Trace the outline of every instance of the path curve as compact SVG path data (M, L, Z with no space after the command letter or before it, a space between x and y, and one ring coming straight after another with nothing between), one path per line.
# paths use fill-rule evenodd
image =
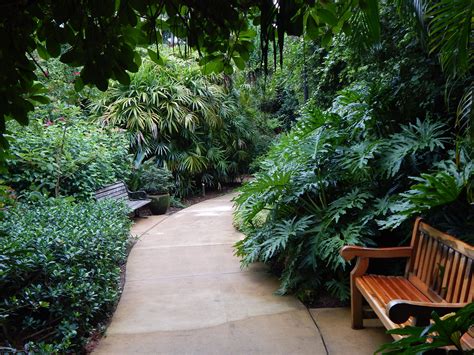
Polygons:
M132 250L127 263L126 282L120 302L105 336L95 350L96 354L326 354L320 335L307 310L298 300L290 296L280 297L272 294L278 287L278 281L268 273L263 265L257 264L248 269L241 270L238 258L233 255L233 244L243 236L232 227L232 193L191 206L168 217L155 216L139 221L132 230L132 234L141 234L140 239Z

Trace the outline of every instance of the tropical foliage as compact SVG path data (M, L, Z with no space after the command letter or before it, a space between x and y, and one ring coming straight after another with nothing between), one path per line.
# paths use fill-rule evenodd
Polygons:
M86 338L113 308L119 296L120 266L124 263L129 242L129 229L131 224L127 216L127 208L114 201L94 201L76 204L66 199L48 199L34 204L24 203L6 211L6 218L0 222L1 243L0 248L0 341L2 352L14 352L19 349L34 353L64 353L79 352Z
M455 106L463 94L462 86L470 82L460 80L461 86L448 84L442 75L441 66L424 51L422 42L412 27L396 17L396 9L389 4L380 9L384 31L378 46L371 47L369 57L360 52L352 38L342 35L334 37L330 49L323 49L317 42L308 47L303 40L290 43L285 61L298 63L294 74L287 68L273 74L270 93L278 100L278 90L272 88L287 84L299 92L299 101L304 102L307 90L310 98L297 112L297 122L287 134L283 134L260 163L260 170L252 181L242 188L237 200L236 221L247 237L235 245L244 265L257 261L268 262L281 277L280 294L295 290L303 298L312 298L324 288L342 299L348 299L347 266L337 253L346 244L392 246L402 244L408 237L413 218L420 214L438 227L470 242L474 241L472 177L473 171L473 146L465 128L456 130L457 119L451 103ZM450 97L445 99L444 90L450 90ZM304 74L309 69L309 78L306 82Z
M92 105L92 109L96 114L103 125L123 128L129 132L132 150L135 154L137 166L145 159L152 159L160 166L166 167L174 174L178 195L183 196L188 195L196 188L200 189L202 183L212 187L232 179L245 171L253 156L252 152L257 136L256 126L240 105L237 95L225 88L221 78L216 76L206 77L201 74L197 66L191 61L185 61L172 57L163 68L151 62L145 62L138 73L132 76L130 85L116 85L106 92L102 100Z
M459 236L473 240L471 197L466 194L473 170L472 162L463 162L461 169L454 164L454 152L451 159L439 161L449 144L449 136L445 125L427 120L400 127L402 131L385 137L378 136L376 132L377 119L358 112L359 105L341 106L339 96L332 109L327 111L312 108L309 103L299 123L275 145L261 163L261 171L255 175L255 179L244 186L236 199L241 227L248 237L237 244L238 255L242 256L244 265L257 261L269 262L282 272L281 293L296 290L306 291L324 287L343 299L348 297L344 262L337 253L343 245L371 245L390 242L379 229L395 228L411 217L429 211L438 206L445 206L437 214L433 213L430 217ZM426 165L436 168L432 173L422 174L413 186L409 177L424 169Z
M20 194L34 191L51 196L70 195L82 198L89 198L94 191L103 186L119 180L127 179L131 172L132 160L128 152L128 143L124 134L101 128L97 125L87 121L78 107L65 104L58 104L54 106L49 106L37 113L28 127L22 127L16 123L10 121L8 127L11 137L10 144L9 169L8 173L2 175L2 179Z
M434 322L425 327L408 326L403 328L391 330L387 333L403 335L403 338L395 342L383 345L376 353L391 354L416 354L428 352L443 347L454 347L458 352L468 354L473 352L464 350L461 342L461 338L472 326L474 319L474 302L454 313L449 314L440 318L434 311L431 316Z
M364 25L356 27L376 38L379 32L376 0L366 1L362 3L346 0L335 3L304 1L246 1L238 0L222 2L217 9L212 1L193 2L188 0L177 1L105 1L98 3L82 0L66 3L44 0L31 3L14 2L3 4L0 21L2 43L1 52L10 54L3 57L4 65L0 75L2 82L0 96L4 98L0 107L0 123L10 116L25 125L28 121L28 114L37 104L47 102L43 87L34 82L38 79L35 71L38 61L32 56L35 50L44 58L59 57L62 62L74 67L80 67L80 74L74 82L79 91L85 84L97 86L101 90L107 90L109 79L116 79L126 86L130 80L128 72L136 72L142 61L135 48L159 44L171 30L175 36L187 40L186 45L197 49L201 56L201 63L206 72L223 72L233 74L233 64L242 69L249 57L256 31L250 28L250 22L261 26L261 48L266 59L270 44L283 46L285 34L301 35L305 27L311 38L322 37L325 42L329 42L334 33L348 32L355 19ZM157 62L162 61L157 48L149 48L149 57Z
M173 177L170 171L165 168L161 168L159 167L151 161L148 161L140 166L136 171L134 175L132 188L137 189L143 190L149 194L163 194L172 192L174 188Z

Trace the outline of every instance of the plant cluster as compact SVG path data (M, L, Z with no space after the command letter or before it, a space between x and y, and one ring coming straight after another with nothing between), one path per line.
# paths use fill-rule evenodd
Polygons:
M304 28L311 38L322 37L325 43L329 43L334 33L349 32L354 19L366 26L358 26L358 32L375 38L379 35L378 12L378 0L366 1L362 4L348 0L335 3L304 1L267 2L234 0L223 3L217 10L212 2L208 1L196 3L186 0L174 2L160 0L110 1L94 3L84 0L75 0L72 4L44 0L31 3L14 2L3 4L0 19L2 41L1 52L11 54L3 57L4 65L0 73L4 84L0 89L0 96L5 98L0 106L0 122L5 122L6 117L11 116L20 123L27 124L28 114L38 104L47 101L42 86L36 84L35 68L38 64L32 53L36 51L43 58L55 57L72 67L81 68L74 84L78 91L85 85L94 85L105 92L109 79L114 79L126 85L131 81L127 72L136 72L142 60L135 49L161 43L166 32L172 31L174 36L186 40L186 46L196 48L201 56L200 62L206 72L223 72L232 74L234 64L242 70L249 57L256 31L248 27L250 23L260 26L261 48L266 68L269 45L278 43L281 51L286 33L292 35L302 35ZM162 62L157 48L149 51L149 57L156 62ZM5 141L0 139L1 148L6 148ZM2 123L0 127L0 137L4 132Z
M193 60L184 61L171 56L163 67L148 61L131 78L130 85L115 85L105 93L103 99L91 106L102 125L124 128L130 133L132 147L138 165L145 159L153 158L155 162L173 172L176 184L176 191L179 196L185 196L200 188L202 183L212 187L230 180L245 171L253 157L252 152L258 131L239 103L237 95L226 89L221 78L214 76L204 77Z
M381 234L380 229L393 229L406 222L407 231L411 223L410 218L420 214L425 215L449 232L469 240L473 240L472 178L474 167L465 150L465 157L459 166L455 164L453 152L443 153L449 149L450 139L445 124L428 120L400 126L402 131L379 137L376 119L368 113L363 101L350 101L351 96L359 93L360 87L354 91L346 90L336 99L331 110L321 111L309 103L303 113L303 117L294 128L274 145L261 163L261 169L252 181L242 188L236 200L238 207L237 214L247 238L237 243L237 252L245 265L257 261L264 261L274 265L282 273L281 294L293 290L313 290L323 286L342 299L348 298L346 265L338 253L343 245L397 244L409 235L401 230L396 234L385 232Z
M133 188L143 190L149 194L164 194L172 192L174 186L174 182L173 177L170 171L164 168L158 166L151 161L147 161L147 162L141 165L137 170L134 179L136 179Z
M403 244L408 238L413 218L420 214L437 227L473 243L473 145L468 136L462 136L466 131L456 130L456 112L450 111L463 94L457 85L449 86L450 94L447 104L443 96L447 86L438 63L426 53L416 33L396 16L396 9L389 4L381 8L384 29L379 46L370 47L370 57L360 53L345 35L336 36L330 49L321 48L315 43L305 48L303 41L290 43L285 60L299 63L294 74L285 69L271 77L270 88L277 97L279 82L287 82L304 97L304 86L308 86L310 99L298 110L299 119L289 133L283 135L266 156L259 161L260 169L253 180L243 187L237 199L236 221L247 237L235 245L244 265L256 261L268 262L281 277L280 293L295 291L303 298L316 296L315 291L325 289L342 299L349 299L346 263L338 256L339 249L346 244L390 246ZM309 82L304 81L304 67L311 73ZM298 54L304 58L303 63L290 57Z
M65 104L57 104L53 106L48 106L37 112L28 127L23 127L13 122L9 122L8 129L11 134L9 164L9 171L1 176L4 181L19 193L36 191L51 196L64 196L71 195L82 198L91 197L94 191L104 185L128 178L131 172L132 160L128 152L128 142L124 133L102 128L86 119L78 107Z
M119 296L120 268L126 258L131 223L127 217L127 207L115 201L107 200L76 203L67 198L57 199L45 199L34 204L24 203L6 210L5 217L0 223L1 242L0 249L0 348L35 353L67 353L80 351L85 338L112 310Z
M388 331L389 334L396 334L404 336L402 339L381 346L376 352L376 354L420 354L444 347L454 347L457 352L464 354L471 354L473 350L467 351L461 343L461 337L471 328L474 323L474 303L471 303L454 313L451 313L441 317L434 311L431 315L432 323L426 327L414 326L408 326Z

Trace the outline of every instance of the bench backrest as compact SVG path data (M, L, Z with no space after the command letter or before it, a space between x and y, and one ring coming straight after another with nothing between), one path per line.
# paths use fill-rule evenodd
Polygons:
M413 249L411 258L407 266L407 277L418 289L435 302L446 302L459 303L472 302L474 297L474 276L473 271L474 265L474 247L436 229L421 221L421 219L417 219L415 223L411 244Z
M111 199L128 199L128 190L124 182L118 182L111 185L106 186L100 189L95 192L95 196L97 200L108 198Z

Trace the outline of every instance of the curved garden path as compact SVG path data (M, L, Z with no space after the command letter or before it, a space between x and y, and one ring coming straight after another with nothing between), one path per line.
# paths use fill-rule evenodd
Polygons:
M133 248L127 263L126 282L120 302L105 336L95 350L96 354L327 354L319 332L308 311L299 301L292 297L283 297L272 295L278 287L278 281L269 274L261 264L241 271L238 258L233 255L233 244L243 236L232 227L232 195L224 195L192 206L168 217L155 216L141 221L134 226L132 234L141 234L141 238Z

